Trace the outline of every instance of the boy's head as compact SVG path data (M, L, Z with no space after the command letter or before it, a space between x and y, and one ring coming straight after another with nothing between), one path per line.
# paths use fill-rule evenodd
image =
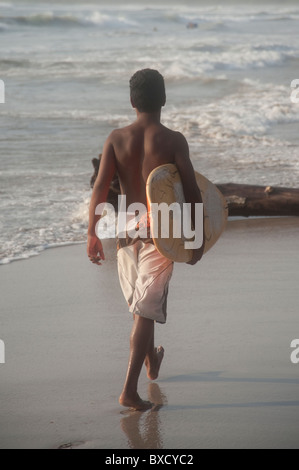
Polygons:
M160 111L161 107L165 105L166 99L164 80L162 76L158 71L151 69L144 69L136 72L130 79L130 94L132 105L140 112L151 113Z

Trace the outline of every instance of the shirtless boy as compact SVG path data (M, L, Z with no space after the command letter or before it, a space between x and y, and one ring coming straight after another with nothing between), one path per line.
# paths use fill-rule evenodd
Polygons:
M186 202L191 203L191 208L202 201L190 159L187 141L181 133L170 130L160 123L161 109L166 103L164 80L158 71L146 68L135 73L130 80L130 93L131 103L137 114L137 119L129 126L114 130L107 139L103 149L101 163L93 191L90 204L87 250L90 261L98 265L105 259L102 244L95 232L96 225L100 217L94 213L97 205L106 201L109 185L115 173L117 172L122 195L126 195L126 206L137 202L146 205L146 181L151 171L162 164L175 163L181 176ZM141 399L137 392L138 379L144 363L148 378L153 381L157 378L164 353L162 346L154 348L154 322L166 323L166 304L169 282L173 268L173 263L158 252L150 238L144 239L134 236L134 240L126 238L126 243L118 244L118 269L121 285L134 319L130 340L130 355L125 383L118 402L122 405L137 410L144 410L150 408L152 404ZM195 264L203 255L203 246L194 251L190 264Z

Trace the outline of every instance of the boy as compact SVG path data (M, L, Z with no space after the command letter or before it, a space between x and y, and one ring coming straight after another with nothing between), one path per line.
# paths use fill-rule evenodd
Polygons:
M105 259L101 242L96 236L95 228L100 216L94 215L97 205L106 201L110 182L117 171L120 184L121 193L126 196L126 207L133 203L142 203L146 208L146 181L151 171L162 164L171 163L176 164L181 176L186 202L193 204L203 202L196 182L193 168L189 156L189 148L184 136L167 128L160 123L161 109L166 103L164 80L157 70L145 69L135 73L130 80L130 93L131 103L137 114L137 120L125 128L114 130L107 139L104 146L100 167L93 191L90 204L87 252L91 261L99 265ZM118 269L121 286L134 318L134 322L130 339L130 355L125 384L119 399L120 404L138 410L144 410L150 408L152 404L141 399L137 392L138 381L143 363L146 365L148 379L154 380L157 378L164 353L163 347L154 348L154 322L166 323L166 304L169 282L173 268L173 262L164 257L156 250L151 238L144 239L138 237L128 238L122 239L118 242ZM190 264L195 264L203 255L203 246L195 251Z

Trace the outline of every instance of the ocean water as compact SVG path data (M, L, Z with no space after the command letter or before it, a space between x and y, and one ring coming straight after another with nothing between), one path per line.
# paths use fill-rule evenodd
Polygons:
M184 133L189 143L194 167L216 183L231 182L299 187L299 95L290 83L299 77L299 2L221 2L189 1L177 4L166 0L159 2L62 1L58 3L33 1L0 2L0 78L5 84L5 103L0 104L0 264L38 254L47 247L80 242L86 239L88 204L90 196L89 180L93 172L91 160L100 153L106 137L113 128L126 125L135 119L135 111L130 107L128 80L137 69L148 67L157 68L166 80L167 102L162 114L163 124Z

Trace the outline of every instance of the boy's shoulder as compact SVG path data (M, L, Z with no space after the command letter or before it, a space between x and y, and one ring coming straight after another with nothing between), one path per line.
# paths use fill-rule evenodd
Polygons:
M127 135L128 133L132 133L134 130L134 123L133 123L126 126L118 128L113 129L108 137L108 139L111 139L116 138L123 135Z
M135 122L126 126L114 129L110 134L107 139L108 142L109 140L112 144L128 138L130 136L131 138L135 134L137 137L139 133L144 131L144 129L142 130ZM171 140L179 147L188 145L185 136L179 131L174 130L167 127L161 124L160 129L165 135L165 137L168 141Z
M124 126L126 127L118 128L112 130L106 139L106 143L114 144L122 140L127 137L130 132L129 128L131 127L129 126Z
M167 133L169 133L169 136L174 139L178 142L186 141L186 139L183 134L179 131L171 129L163 125L164 128Z

